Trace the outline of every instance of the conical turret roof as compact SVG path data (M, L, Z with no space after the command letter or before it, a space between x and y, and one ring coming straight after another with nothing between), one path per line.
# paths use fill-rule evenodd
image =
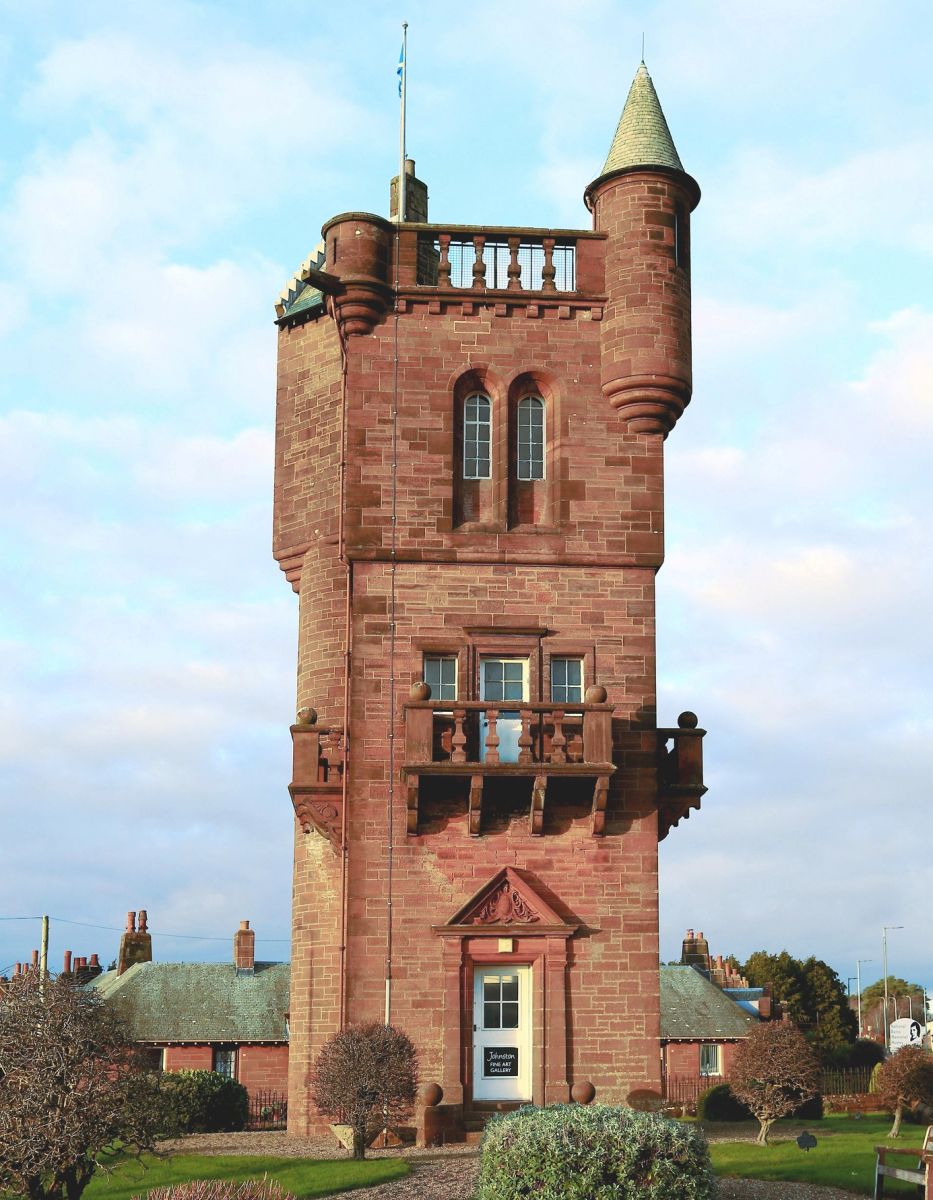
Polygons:
M651 78L643 61L635 74L601 176L636 166L655 166L683 171L684 169L674 144Z

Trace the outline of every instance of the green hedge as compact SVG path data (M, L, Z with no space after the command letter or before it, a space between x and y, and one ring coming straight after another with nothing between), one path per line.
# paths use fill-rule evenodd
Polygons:
M509 1114L493 1117L486 1127L482 1144L477 1200L609 1200L629 1196L645 1200L710 1200L717 1195L707 1144L701 1130L655 1114L607 1106L559 1105L541 1109L528 1106Z
M242 1084L216 1073L204 1070L182 1070L163 1074L160 1080L160 1088L163 1110L163 1127L166 1134L173 1136L195 1133L243 1130L247 1124L249 1109L248 1092Z

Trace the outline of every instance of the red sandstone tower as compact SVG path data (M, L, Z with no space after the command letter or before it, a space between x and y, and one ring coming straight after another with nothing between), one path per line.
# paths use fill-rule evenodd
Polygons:
M427 223L427 191L409 162L405 222L350 211L326 222L323 247L305 265L280 302L274 551L299 597L298 704L291 792L296 814L291 1008L290 1127L302 1133L320 1123L307 1098L307 1071L323 1041L344 1024L387 1017L416 1040L423 1079L444 1088L435 1119L451 1136L492 1107L587 1096L620 1103L631 1089L660 1086L657 843L702 796L701 737L692 713L659 730L656 717L654 579L663 557L662 444L691 397L689 223L700 189L682 167L644 64L637 72L604 169L585 192L594 229L478 228Z

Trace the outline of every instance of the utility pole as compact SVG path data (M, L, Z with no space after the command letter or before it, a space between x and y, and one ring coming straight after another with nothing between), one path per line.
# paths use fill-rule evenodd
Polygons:
M903 929L903 926L898 925L894 926L883 926L883 960L884 982L884 1042L886 1051L890 1049L889 1026L890 1028L888 999L888 971L887 948L887 934L889 930Z
M43 981L48 975L48 955L49 933L49 918L47 914L41 917L40 964L40 977Z
M856 977L857 991L858 1038L862 1038L862 1006L860 976L860 967L862 963L872 962L872 959L862 959L857 961L857 973Z

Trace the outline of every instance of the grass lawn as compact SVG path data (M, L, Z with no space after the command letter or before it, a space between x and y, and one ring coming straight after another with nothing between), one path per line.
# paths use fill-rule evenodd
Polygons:
M361 1161L300 1159L265 1156L217 1156L174 1154L169 1158L161 1159L145 1156L146 1170L131 1158L119 1164L111 1174L97 1173L84 1194L85 1200L129 1200L156 1187L199 1179L245 1180L266 1175L298 1198L323 1196L357 1187L386 1182L406 1175L410 1168L402 1159L386 1158Z
M867 1116L858 1121L846 1115L831 1115L821 1120L808 1123L806 1127L817 1139L817 1147L803 1152L794 1141L801 1124L780 1122L771 1129L769 1146L761 1147L749 1142L727 1142L710 1144L713 1165L718 1175L767 1180L797 1181L841 1188L862 1195L872 1195L875 1159L874 1146L880 1144L920 1148L925 1130L923 1126L903 1125L897 1141L887 1142L886 1136L891 1126L890 1116ZM917 1197L916 1187L896 1180L885 1179L885 1194ZM716 1123L705 1123L708 1135L716 1136ZM903 1165L913 1167L914 1163L905 1160ZM757 1125L748 1124L748 1128L757 1130Z

